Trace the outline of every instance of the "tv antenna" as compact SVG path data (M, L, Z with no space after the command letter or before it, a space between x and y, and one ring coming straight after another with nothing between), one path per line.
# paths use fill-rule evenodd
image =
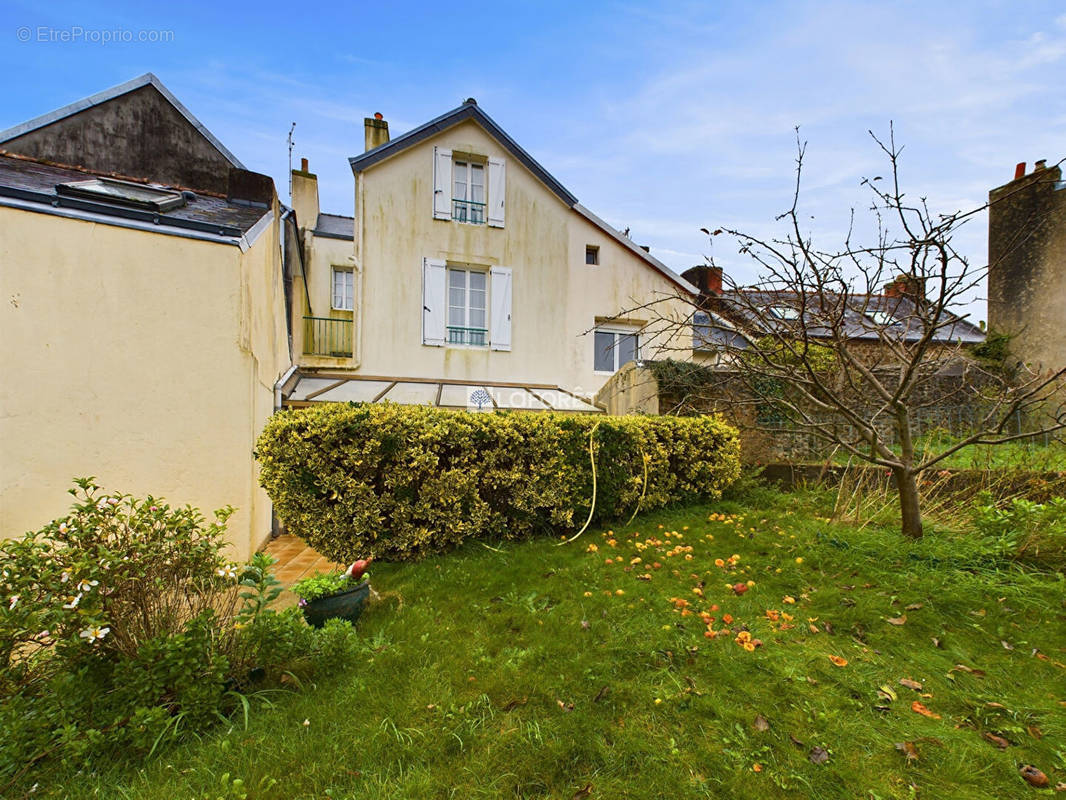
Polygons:
M296 125L295 121L293 121L287 138L288 148L289 188L290 204L292 201L292 154L294 146L293 139L293 133Z

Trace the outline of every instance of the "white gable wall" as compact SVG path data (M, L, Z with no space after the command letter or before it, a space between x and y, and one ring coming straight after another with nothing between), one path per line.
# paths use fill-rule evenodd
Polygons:
M355 315L360 346L351 361L364 374L557 384L592 395L607 377L594 371L592 335L581 335L598 321L657 296L676 294L677 286L624 246L567 206L505 149L474 122L467 121L358 173L356 184L356 262L362 273L362 302ZM426 258L488 271L495 267L511 268L512 313L510 350L468 346L433 347L423 344L423 271ZM506 163L505 223L503 228L434 218L434 149L470 154ZM600 265L585 266L585 245L600 247ZM649 320L648 312L632 316Z

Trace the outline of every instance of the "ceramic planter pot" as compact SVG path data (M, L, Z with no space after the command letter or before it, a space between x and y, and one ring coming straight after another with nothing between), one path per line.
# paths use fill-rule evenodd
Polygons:
M310 601L303 607L303 613L306 620L313 627L320 628L329 618L339 618L354 623L361 615L369 595L370 587L369 581L364 580L356 586L341 592Z

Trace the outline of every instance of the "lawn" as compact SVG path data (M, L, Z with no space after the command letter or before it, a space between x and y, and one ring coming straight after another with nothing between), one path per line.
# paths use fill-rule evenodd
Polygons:
M375 565L371 582L382 595L359 623L363 650L357 671L298 690L253 699L252 712L206 733L200 741L163 751L140 768L99 762L93 774L40 770L35 797L178 798L779 798L1004 798L1042 795L1019 778L1018 764L1034 763L1055 783L1066 780L1066 585L1061 574L1040 573L995 560L965 535L934 530L919 544L906 543L891 531L826 522L833 499L827 494L755 492L741 500L648 515L610 530L590 531L570 545L544 539L489 549L477 543L418 563Z

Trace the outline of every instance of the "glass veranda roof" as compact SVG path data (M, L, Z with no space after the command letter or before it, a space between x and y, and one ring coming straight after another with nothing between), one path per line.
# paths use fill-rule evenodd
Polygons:
M457 410L486 411L509 410L553 411L576 413L606 413L603 408L559 386L503 382L488 382L400 377L367 376L355 374L297 371L282 390L282 404L287 407L302 407L321 402L392 402L409 405L424 405Z

